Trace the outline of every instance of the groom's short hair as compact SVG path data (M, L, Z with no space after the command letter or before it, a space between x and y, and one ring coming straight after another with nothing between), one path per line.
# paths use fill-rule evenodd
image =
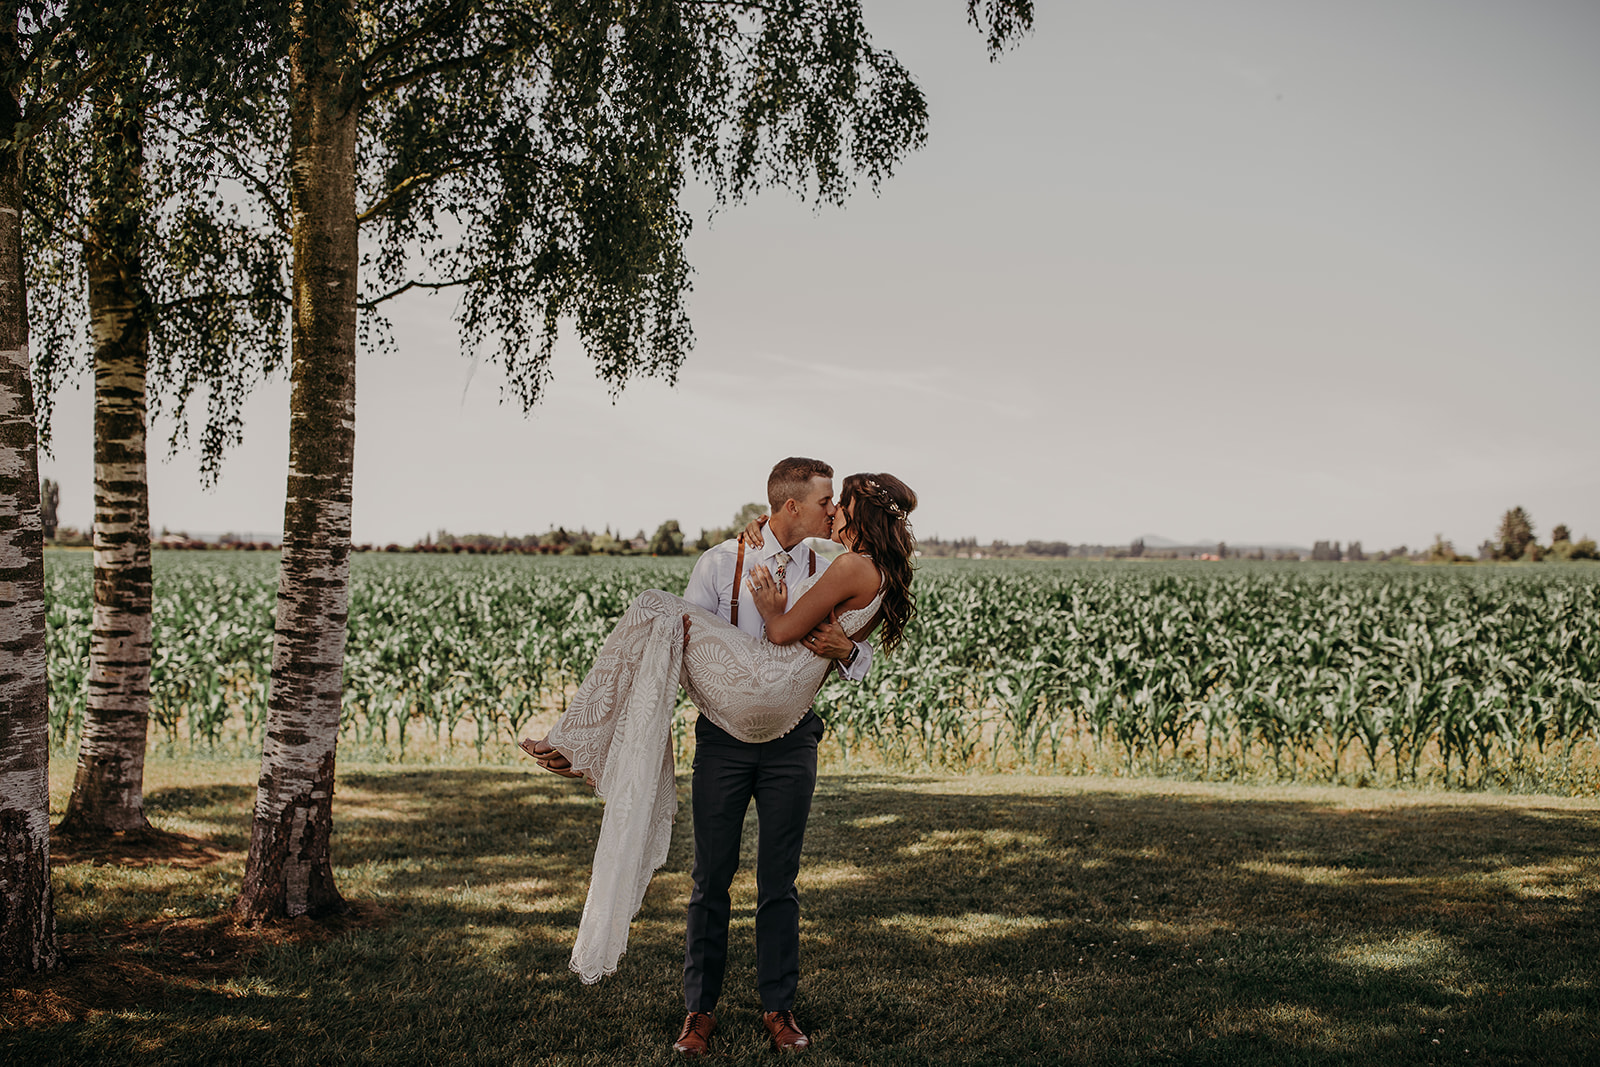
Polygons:
M823 461L800 457L789 457L778 462L770 473L767 486L769 507L775 514L788 499L802 499L811 480L817 476L832 478L834 469Z

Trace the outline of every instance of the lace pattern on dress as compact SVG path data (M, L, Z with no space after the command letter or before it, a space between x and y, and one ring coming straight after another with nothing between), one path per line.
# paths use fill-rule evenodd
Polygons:
M652 873L666 861L677 798L669 734L682 662L682 601L670 594L649 590L635 600L606 641L594 665L548 740L587 775L605 804L589 889L569 965L586 985L613 973L626 947L629 923L639 910Z

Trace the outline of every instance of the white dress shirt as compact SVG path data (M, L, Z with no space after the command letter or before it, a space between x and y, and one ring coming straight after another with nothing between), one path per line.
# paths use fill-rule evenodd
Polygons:
M764 621L745 580L754 566L765 565L774 576L778 568L773 557L783 550L775 537L768 532L761 547L746 544L742 571L735 575L738 552L737 538L729 539L704 552L696 562L684 595L686 600L725 619L729 619L735 582L738 582L740 610L737 627L758 637L764 633ZM796 586L808 576L813 553L809 543L802 541L788 551L791 559L786 569L790 608L797 601ZM871 644L858 640L856 661L846 670L841 661L834 661L841 675L850 681L861 681L868 673L872 655ZM818 554L815 571L820 575L830 562Z

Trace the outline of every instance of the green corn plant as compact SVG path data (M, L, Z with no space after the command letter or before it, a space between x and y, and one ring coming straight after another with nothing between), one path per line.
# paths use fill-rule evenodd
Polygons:
M1352 748L1372 775L1385 765L1402 781L1433 773L1463 785L1533 761L1581 757L1600 723L1600 569L1589 566L1430 568L1351 565L923 562L916 583L919 613L894 656L879 656L865 684L829 679L817 700L841 753L921 766L1055 766L1068 743L1084 744L1133 768L1194 753L1202 774L1235 774L1265 763L1281 776L1338 777ZM445 746L463 740L485 759L531 722L562 708L635 593L650 585L680 592L690 569L685 560L381 555L354 556L344 690L346 735L403 758L420 730ZM170 746L259 745L270 665L276 561L271 553L156 553L154 731ZM51 551L46 562L52 744L62 749L75 739L85 691L91 582L87 554ZM674 745L687 751L686 717L674 726Z

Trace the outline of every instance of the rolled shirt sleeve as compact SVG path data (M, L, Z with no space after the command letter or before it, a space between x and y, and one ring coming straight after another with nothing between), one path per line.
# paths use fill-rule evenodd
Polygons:
M870 669L873 653L872 647L867 641L855 641L858 654L855 661L849 668L845 668L842 661L836 661L840 675L848 681L857 682L863 681Z

